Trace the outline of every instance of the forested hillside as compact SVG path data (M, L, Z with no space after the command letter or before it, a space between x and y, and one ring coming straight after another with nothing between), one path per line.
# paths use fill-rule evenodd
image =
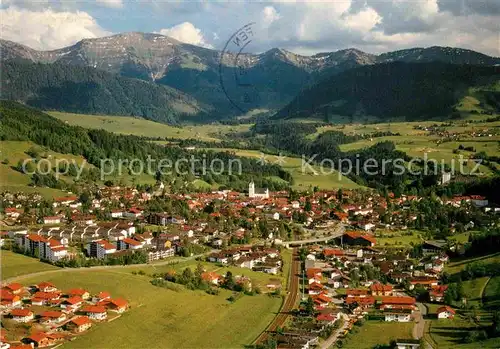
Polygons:
M488 85L500 80L500 70L496 67L489 67L465 65L457 65L434 62L430 63L406 63L397 62L362 67L350 70L331 77L302 92L288 105L276 114L275 118L313 117L333 119L337 115L360 116L374 116L380 119L403 118L407 120L429 119L437 117L448 117L453 112L456 105L468 92L469 88L477 86ZM493 97L492 104L498 106L500 99L500 91L489 91L489 99Z
M16 100L41 109L65 111L79 113L135 116L166 123L175 124L187 117L197 117L202 118L208 114L204 106L191 97L172 88L136 79L122 77L89 67L60 64L46 64L15 61L5 61L3 65L0 87L0 95L2 99Z
M256 160L237 157L228 153L217 153L209 151L188 151L178 147L167 147L156 144L140 137L119 135L100 130L91 130L68 125L42 112L11 101L0 101L1 126L0 131L0 140L19 141L30 141L59 153L79 155L85 157L90 164L100 168L102 159L123 160L131 161L135 159L141 160L144 165L144 172L148 171L147 162L149 157L155 161L152 166L153 172L161 159L165 159L174 163L180 159L187 159L179 163L178 169L172 166L164 169L164 174L158 173L152 173L158 178L168 182L177 179L192 180L197 176L214 181L221 185L240 190L245 190L252 179L259 185L267 185L271 189L277 189L272 181L267 182L267 177L276 176L288 181L292 180L290 174L276 165L258 164ZM233 167L232 175L227 169L231 159L240 159L242 173L238 173L238 166ZM207 169L214 159L218 159L215 170ZM226 165L225 171L220 171L220 162ZM193 156L196 160L193 166L191 160Z

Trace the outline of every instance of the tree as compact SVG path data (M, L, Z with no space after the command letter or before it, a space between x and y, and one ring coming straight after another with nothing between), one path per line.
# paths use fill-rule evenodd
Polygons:
M224 285L227 289L232 290L233 290L235 286L235 282L231 271L228 271L225 276L224 281Z
M308 297L305 306L305 310L307 314L311 316L314 315L315 309L315 305L313 300L312 297Z

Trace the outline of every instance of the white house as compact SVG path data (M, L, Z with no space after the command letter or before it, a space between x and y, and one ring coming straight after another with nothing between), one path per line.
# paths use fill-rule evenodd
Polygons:
M444 306L437 309L437 315L438 319L451 319L454 317L455 313L455 312L451 307L447 306Z
M13 309L10 314L12 318L12 320L17 322L26 323L33 320L34 318L34 313L28 309L22 308L18 309Z
M411 319L411 310L409 309L385 309L384 311L385 321L388 322L396 321L397 322L409 322Z

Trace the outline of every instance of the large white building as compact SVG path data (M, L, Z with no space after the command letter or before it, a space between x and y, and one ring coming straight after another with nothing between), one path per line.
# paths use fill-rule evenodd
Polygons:
M255 188L255 184L253 181L249 183L249 198L258 198L267 199L270 197L269 194L269 190L268 188L264 189L257 189Z

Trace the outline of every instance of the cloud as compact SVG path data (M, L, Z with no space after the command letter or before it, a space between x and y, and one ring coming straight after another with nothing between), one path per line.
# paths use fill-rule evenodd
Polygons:
M213 46L206 42L206 41L201 30L195 27L192 23L188 22L184 22L170 28L162 29L157 33L171 37L179 41L189 44L210 48Z
M277 11L273 6L266 6L262 11L263 21L263 25L268 26L281 18L280 14Z
M35 11L14 7L10 7L6 9L0 9L0 17L2 18L1 31L1 38L17 42L28 46L32 48L42 50L55 49L71 45L84 38L94 38L111 34L98 25L94 18L87 13L82 11L70 12L58 12L48 9L41 11Z
M121 0L96 0L96 3L101 4L104 6L112 8L119 8L123 7L123 1Z

